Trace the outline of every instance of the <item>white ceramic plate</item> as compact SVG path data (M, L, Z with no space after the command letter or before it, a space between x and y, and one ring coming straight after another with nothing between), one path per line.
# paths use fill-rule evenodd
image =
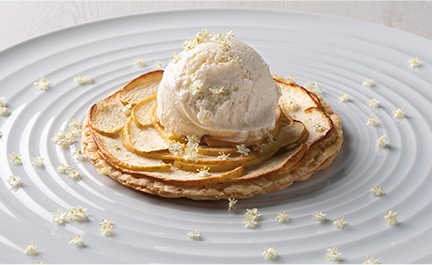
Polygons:
M380 259L380 263L429 263L432 259L432 193L430 152L432 145L432 66L431 41L411 34L385 27L346 19L300 13L251 10L196 10L147 14L106 20L61 30L32 39L0 52L0 97L4 97L12 111L10 117L1 117L0 164L0 263L32 263L36 260L48 263L264 263L262 253L265 247L275 247L279 254L276 263L326 263L326 248L338 246L342 263L362 263L370 254ZM167 64L173 53L180 51L184 40L203 28L214 32L234 30L235 37L253 46L269 64L273 73L284 77L292 74L300 84L315 80L323 89L322 95L342 119L345 140L341 151L331 166L304 182L295 184L285 190L240 201L234 211L227 212L227 202L195 201L184 199L166 199L137 192L97 173L89 161L75 162L69 149L63 149L49 142L56 130L67 128L67 121L71 119L81 120L92 103L122 86L138 75L153 70L153 63L158 60ZM88 222L54 225L50 214L60 208L65 209L78 205L86 207L91 217ZM263 213L256 230L248 230L243 227L243 215L246 209L256 207ZM73 181L55 170L62 163L68 163L82 170L81 180ZM115 236L106 238L99 233L99 223L102 218L110 218L114 223ZM95 84L79 86L72 81L76 75L90 73L95 79ZM52 83L48 91L35 91L32 84L42 75ZM399 225L389 227L384 220L384 214L390 210L399 212ZM8 189L7 178L11 175L21 175L23 185L18 189ZM23 255L24 245L32 241L39 247L39 254L34 257ZM85 247L80 249L69 245L70 237L76 234L84 235ZM342 230L335 229L330 220L343 215L349 226ZM290 223L280 224L275 221L276 213L285 210L292 217ZM315 224L310 213L322 210L328 217L325 223ZM371 184L382 185L386 195L380 198L370 195ZM9 163L8 154L22 153L23 165L15 166ZM392 112L397 106L406 108L406 119L394 120ZM384 133L388 138L388 149L377 149L375 141ZM376 127L366 127L366 116L378 116L382 125ZM45 168L32 167L30 157L45 157ZM202 240L188 240L187 233L194 228L202 232ZM418 55L422 62L420 69L411 69L407 61ZM144 57L147 65L140 69L133 67L133 57ZM374 111L367 106L370 98L380 99L380 107ZM370 88L360 85L365 77L374 79L377 86ZM337 96L346 92L351 97L348 103L340 103Z

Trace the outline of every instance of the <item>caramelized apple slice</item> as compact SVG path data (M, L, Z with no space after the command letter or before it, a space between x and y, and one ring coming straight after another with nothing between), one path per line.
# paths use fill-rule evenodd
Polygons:
M120 91L120 101L125 105L131 104L133 106L152 95L157 93L160 82L163 76L163 70L157 70L142 75L134 79L124 86Z
M182 170L189 171L195 171L200 170L206 167L209 168L209 172L213 172L228 171L238 167L245 164L246 162L254 160L258 158L258 154L256 152L247 156L239 157L232 159L225 160L217 159L203 160L205 159L198 159L195 161L189 161L185 159L177 160L173 161L173 166Z
M165 129L160 123L157 118L156 113L157 106L156 104L153 108L151 117L151 121L155 129L159 132L160 136L166 140L168 142L172 141L173 140L182 143L186 143L188 142L186 137L175 133L166 131Z
M278 133L279 125L282 119L283 115L282 115L280 107L278 105L276 117L277 116L275 127L271 133L270 134L272 135L261 140L252 142L240 143L226 141L210 136L203 136L201 140L201 142L205 143L209 146L214 147L235 147L238 145L244 144L246 147L250 147L255 145L264 143L268 141L270 136L274 136L273 137Z
M274 78L275 82L281 87L282 95L279 101L283 112L288 114L295 120L301 121L306 127L309 132L309 137L305 143L310 148L314 145L329 137L333 131L333 124L331 120L321 109L320 97L310 92L294 83L285 82L283 78L276 77L278 78ZM293 104L287 104L287 102L293 102Z
M115 93L101 102L96 104L92 105L89 111L89 124L93 130L103 135L112 136L119 133L122 129L126 123L128 116L123 112L124 108L122 104L119 100L119 93Z
M136 154L154 158L162 158L159 156L150 156L153 154L161 155L162 154L169 154L168 150L169 146L165 140L160 136L156 129L152 126L147 126L143 128L138 128L134 122L132 116L131 116L125 126L122 133L122 142L125 147Z
M137 155L131 152L124 147L120 138L120 135L116 135L113 137L109 137L98 133L92 130L93 137L98 147L99 154L103 156L106 161L128 169L140 171L167 171L171 169L171 164L165 164L162 160L149 158Z
M157 94L154 94L138 103L133 109L131 115L135 123L138 127L143 128L149 126L153 126L152 123L151 119L152 111L154 107L157 103L157 99L156 98Z

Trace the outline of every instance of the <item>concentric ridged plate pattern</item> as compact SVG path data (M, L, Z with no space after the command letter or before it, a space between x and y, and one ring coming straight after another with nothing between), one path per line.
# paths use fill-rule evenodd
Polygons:
M276 263L326 263L326 248L338 246L342 263L363 263L368 255L374 255L383 263L431 262L432 258L432 209L430 152L432 145L432 67L431 41L397 30L352 20L298 13L246 10L197 10L149 14L106 20L65 29L24 42L0 52L0 97L5 97L12 114L0 120L3 137L0 141L0 261L7 263L31 263L35 260L53 263L263 263L263 249L274 247L280 253ZM153 70L153 62L160 61L167 65L174 52L179 52L184 40L204 28L216 32L234 31L235 38L250 44L263 56L275 74L283 77L293 74L299 84L316 81L323 89L322 95L342 120L345 138L342 149L331 166L304 182L295 184L284 190L239 201L236 210L227 211L228 202L198 201L160 198L132 190L103 175L99 175L89 161L77 162L72 156L72 148L82 148L79 140L69 150L50 143L50 138L60 129L65 130L70 119L82 120L90 105L121 87L140 74ZM86 222L57 225L51 221L51 213L79 205L87 208L91 218ZM262 215L255 230L244 229L243 214L254 207L258 208ZM82 171L80 180L70 180L55 169L63 163L68 163ZM103 238L98 229L102 218L113 220L116 236ZM94 84L79 86L72 81L75 76L90 73L95 80ZM51 89L44 91L33 90L33 84L42 75L51 82ZM390 210L399 212L399 225L387 226L383 215ZM18 189L10 189L6 179L11 175L20 175L23 185ZM35 258L24 255L24 245L34 241L39 253ZM349 226L342 230L334 229L331 219L343 215ZM372 184L382 185L386 195L378 199L369 192ZM75 234L84 235L84 247L80 249L68 244ZM8 155L13 152L22 154L23 165L10 165ZM278 224L275 213L285 211L292 217L290 223ZM45 168L36 168L31 165L31 157L45 157ZM326 212L326 222L315 224L311 212ZM395 120L391 112L403 106L407 114L405 119ZM383 150L376 147L376 140L385 133L389 146ZM367 118L372 115L379 117L381 125L377 127L366 126ZM194 228L202 233L202 240L190 240L186 234ZM410 68L407 61L418 55L422 62L421 68ZM139 56L146 60L145 68L133 68L133 58ZM376 87L370 88L360 85L366 77L375 79ZM374 110L368 107L368 99L380 99L380 107ZM350 100L346 103L339 102L340 93L348 93Z

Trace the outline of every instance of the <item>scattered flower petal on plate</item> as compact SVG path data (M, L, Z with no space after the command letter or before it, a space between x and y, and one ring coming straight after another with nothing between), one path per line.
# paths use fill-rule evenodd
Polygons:
M382 190L382 186L381 184L378 188L378 185L372 185L372 189L369 191L372 193L376 196L380 197L385 195L385 194Z
M408 62L411 68L416 68L420 67L421 63L418 57L414 58L413 56Z
M30 245L24 245L26 248L24 252L24 254L31 256L34 256L38 254L37 249L38 251L38 247L36 246L34 246L34 241L32 241Z
M338 250L337 246L332 248L328 248L327 251L326 256L329 261L334 262L339 261L339 256L342 255Z
M393 212L391 209L388 214L386 212L384 218L386 222L390 225L396 225L398 222L397 218L398 214L397 212Z
M187 234L189 237L189 239L197 239L201 238L201 232L200 232L195 229L191 230L193 231L187 233Z
M265 260L275 260L277 258L278 254L278 253L275 249L275 247L271 248L265 248L265 251L261 254L264 256Z

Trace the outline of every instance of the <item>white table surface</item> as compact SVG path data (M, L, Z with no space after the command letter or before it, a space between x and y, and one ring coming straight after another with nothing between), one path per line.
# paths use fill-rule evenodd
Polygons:
M172 10L207 8L241 8L286 10L324 14L351 18L384 25L402 30L427 38L432 39L432 1L386 1L382 2L374 1L361 1L339 2L317 1L313 2L307 1L121 1L63 1L59 2L47 1L0 1L0 50L33 37L56 30L92 21L127 15Z

